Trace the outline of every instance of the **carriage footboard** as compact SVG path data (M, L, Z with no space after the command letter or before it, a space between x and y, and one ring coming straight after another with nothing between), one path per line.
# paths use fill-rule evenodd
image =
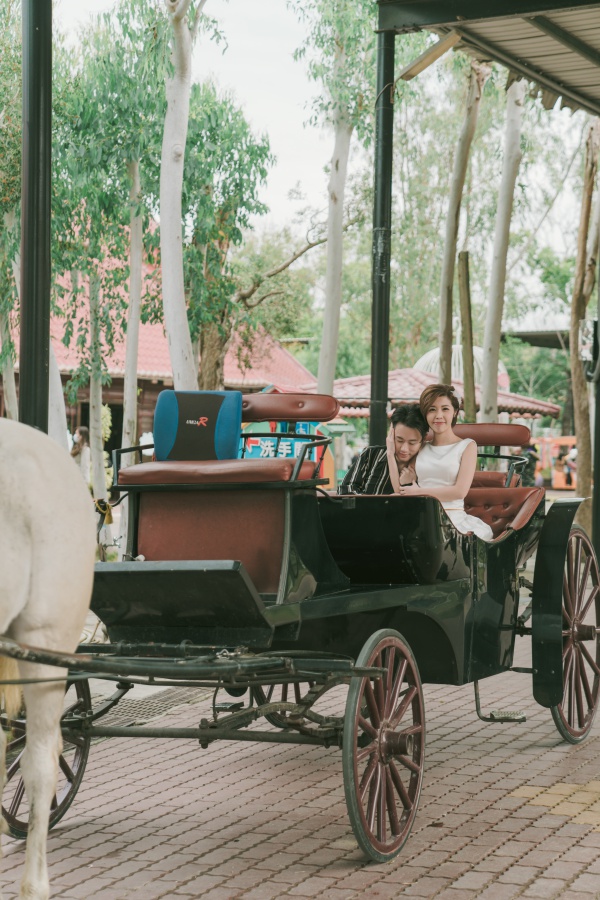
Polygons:
M100 563L96 566L91 608L106 626L111 641L160 642L174 644L184 640L196 644L229 647L242 646L265 649L271 645L273 627L265 616L265 607L242 563L234 560L183 561Z

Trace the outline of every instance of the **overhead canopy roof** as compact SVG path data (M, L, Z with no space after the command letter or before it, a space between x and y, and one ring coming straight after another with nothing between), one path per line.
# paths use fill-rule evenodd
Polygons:
M506 66L514 75L523 77L539 86L545 107L552 108L560 97L562 105L600 115L600 2L553 2L549 0L471 0L379 0L379 30L401 33L430 30L441 35L453 31L462 36L460 45L480 58L494 60Z

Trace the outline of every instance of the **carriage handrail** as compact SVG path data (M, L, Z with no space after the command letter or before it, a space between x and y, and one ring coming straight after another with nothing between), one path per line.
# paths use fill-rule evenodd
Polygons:
M121 457L122 456L129 453L138 452L142 453L145 450L149 450L154 449L154 443L150 444L146 444L125 448L116 449L112 451L113 471L113 487L119 487L118 482L118 477L120 469Z
M526 457L520 456L515 456L497 453L478 453L477 455L478 459L484 458L509 460L510 462L504 487L510 487L513 476L516 472L520 477L528 461Z

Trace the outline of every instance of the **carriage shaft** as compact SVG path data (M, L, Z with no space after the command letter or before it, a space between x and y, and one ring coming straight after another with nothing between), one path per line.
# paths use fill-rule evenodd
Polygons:
M94 738L101 737L194 739L198 741L203 745L218 740L237 740L249 742L256 742L323 745L327 746L335 742L330 738L319 738L306 735L281 732L257 731L240 731L222 728L203 729L199 728L170 728L135 726L103 726L99 725L84 729L86 737ZM68 737L82 735L79 730L64 730L63 734Z

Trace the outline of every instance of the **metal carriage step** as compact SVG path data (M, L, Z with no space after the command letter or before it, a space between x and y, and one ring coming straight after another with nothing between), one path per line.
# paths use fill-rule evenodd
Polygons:
M491 710L489 717L489 721L500 722L526 722L526 715L520 711L498 710Z
M487 722L504 723L515 722L520 723L526 721L526 715L520 711L498 710L492 710L489 715L484 715L481 710L479 687L479 681L473 681L474 687L476 710L478 717L483 721Z

